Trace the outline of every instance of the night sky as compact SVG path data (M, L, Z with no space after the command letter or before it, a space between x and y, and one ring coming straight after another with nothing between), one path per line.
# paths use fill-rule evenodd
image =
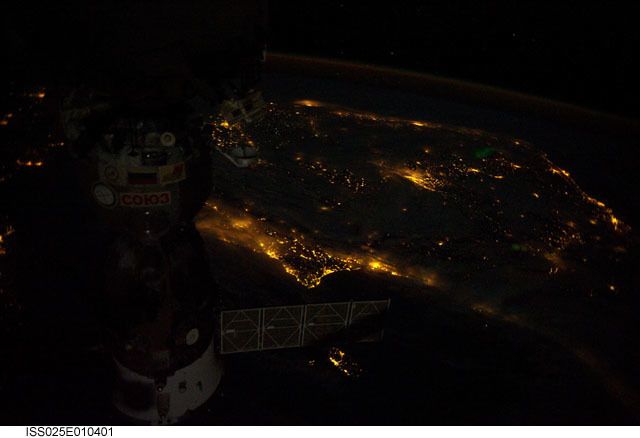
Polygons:
M639 114L636 97L640 91L637 81L639 70L633 61L640 38L637 24L640 6L634 5L570 1L554 2L492 0L482 1L426 1L367 2L328 0L320 2L296 2L272 0L270 4L270 50L355 61L413 70L497 86L636 118Z

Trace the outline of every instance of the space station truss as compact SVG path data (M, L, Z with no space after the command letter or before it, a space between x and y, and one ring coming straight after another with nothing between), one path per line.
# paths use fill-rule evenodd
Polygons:
M308 346L336 339L347 340L358 342L376 342L382 339L383 331L382 327L384 317L389 310L390 300L325 303L222 311L220 315L220 352L224 354Z

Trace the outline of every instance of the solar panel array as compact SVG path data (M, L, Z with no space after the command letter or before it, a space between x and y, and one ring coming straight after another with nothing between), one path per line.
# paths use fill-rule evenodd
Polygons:
M389 308L390 300L379 300L375 301L342 302L230 310L221 312L220 349L222 354L300 347L317 344L333 337L343 335L356 342L373 342L381 340L383 334L382 321Z

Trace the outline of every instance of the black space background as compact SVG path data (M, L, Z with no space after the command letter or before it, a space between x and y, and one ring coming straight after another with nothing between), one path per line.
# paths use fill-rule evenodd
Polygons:
M492 85L636 118L640 117L637 101L640 91L638 83L640 68L635 65L640 41L640 7L639 3L608 2L505 0L447 1L415 1L411 0L388 2L323 0L314 2L271 0L269 4L270 26L270 50L354 61L412 70Z

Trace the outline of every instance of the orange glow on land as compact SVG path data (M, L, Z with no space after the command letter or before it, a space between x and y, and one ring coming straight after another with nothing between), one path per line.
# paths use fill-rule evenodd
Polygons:
M600 208L602 215L606 222L610 223L613 228L616 232L628 232L630 229L630 227L621 221L614 215L613 211L602 202L595 199L585 194L584 196L587 201L596 206ZM597 222L596 218L589 221L593 224Z
M344 108L335 108L334 106L332 114L341 117L346 117L359 120L370 121L386 124L388 126L392 126L407 125L422 128L444 128L444 125L425 121L404 119L391 116L386 116L374 113L350 109Z
M445 182L441 179L436 177L427 169L415 169L408 167L390 167L383 163L375 163L380 169L383 176L398 176L425 190L433 192L438 192L441 188L445 186Z
M220 151L227 151L239 146L244 146L249 145L255 147L255 143L248 133L246 131L240 123L231 124L226 120L219 117L209 123L211 127L211 138L213 142L213 146Z
M14 234L15 230L12 226L8 226L6 227L5 228L4 233L0 233L0 256L3 256L7 254L7 250L4 246L5 242L6 244L5 238Z
M233 221L232 226L235 228L243 229L247 229L249 228L251 224L251 220L247 219L240 219Z
M329 361L336 367L340 367L341 363L344 358L345 354L344 352L336 348L334 348L330 353L329 357Z
M10 120L13 116L13 113L8 113L1 119L0 120L0 126L8 126L9 122L9 118Z
M556 252L552 253L546 253L543 255L545 259L551 263L552 267L551 274L556 274L559 270L563 270L566 268L566 264L560 255Z
M44 163L43 161L31 161L33 160L24 161L19 159L15 161L17 165L23 167L41 167L45 164Z
M567 171L558 167L552 166L549 168L550 172L557 175L561 175L568 178L569 176L570 178L570 173Z
M400 276L400 272L396 271L394 267L387 263L375 260L368 263L368 267L370 270L384 272L388 273L393 276Z
M631 228L625 224L615 216L611 208L607 207L604 203L590 196L583 192L583 197L588 202L600 208L602 215L606 222L610 223L613 228L616 232L628 232ZM593 224L597 223L597 219L593 218L589 222Z
M578 191L583 200L597 207L600 211L600 218L611 225L616 232L626 233L632 228L625 224L615 216L613 211L605 203L590 196L580 188L571 176L569 172L563 169L557 167L550 164L550 172L556 175L560 175ZM594 225L598 222L598 218L590 218L589 222ZM551 162L547 159L549 163Z
M611 224L613 225L616 230L620 222L619 221L615 216L611 215L610 220Z
M27 93L25 93L25 95L32 98L43 99L46 97L46 90L43 88Z
M286 227L268 224L266 220L253 217L250 212L225 205L220 202L207 202L206 206L210 209L211 213L204 218L198 220L198 227L203 235L210 234L226 243L241 246L280 262L285 272L294 277L298 283L307 288L313 288L319 285L322 278L335 272L358 269L358 265L354 260L331 253L318 245L311 242L302 234Z
M299 100L294 102L295 105L298 105L308 107L322 107L325 105L324 104L318 101L306 99L302 99L304 100Z
M263 218L254 217L250 212L229 206L219 201L205 203L209 213L197 219L197 226L203 236L210 235L227 244L239 246L278 261L286 273L290 275L301 285L310 289L319 285L324 277L342 271L366 270L409 279L433 287L441 286L436 274L421 267L401 267L379 255L373 256L370 251L362 248L348 251L322 246L298 231L276 221L270 222Z
M399 175L415 184L416 185L426 190L436 192L439 186L438 180L434 178L429 174L425 172L421 172L409 169L402 169L398 171Z
M358 363L352 359L348 357L344 351L336 347L332 347L329 352L328 361L335 367L347 376L352 377L357 377L362 371L362 370Z
M340 117L347 117L362 120L378 122L393 126L402 125L406 125L424 128L444 128L447 126L423 120L414 120L382 115L374 113L341 106L329 103L307 99L301 99L293 102L294 105L310 108L323 108L329 110L334 115ZM463 130L466 132L476 131L465 128L457 128L447 127L448 129L457 130Z
M600 376L613 396L622 399L632 398L634 408L640 409L640 399L624 380L619 379L604 361L600 360L595 353L582 346L566 332L553 330L547 325L537 323L525 315L512 313L507 308L495 303L463 302L478 313L500 320L507 321L538 332L556 340L574 354ZM555 175L564 180L573 192L594 207L582 218L575 216L571 218L577 226L562 231L559 239L555 235L539 236L556 248L545 254L545 250L540 249L539 254L547 259L551 266L549 273L557 273L564 264L562 249L571 242L580 241L581 235L573 230L578 229L584 220L594 224L610 224L615 231L622 232L629 229L604 203L588 196L573 180L569 172L556 166L543 155L543 159L548 163L544 168L550 174ZM309 107L325 107L333 115L360 120L381 122L394 126L402 122L409 127L413 125L417 129L425 126L434 127L431 124L391 118L379 115L350 110L314 101ZM421 175L409 173L405 176L386 168L384 173L400 176L423 188ZM531 195L536 199L549 198L554 194L546 191L544 187ZM337 351L329 360L336 367L344 360ZM506 162L504 164L514 170L530 167ZM379 266L376 262L370 260L367 268L376 271ZM460 132L471 132L463 128L444 127L444 129ZM396 271L406 275L418 276L404 269ZM512 143L519 145L525 142L515 138ZM466 168L462 166L456 171L464 173ZM422 276L428 281L428 273ZM510 173L502 173L510 177ZM482 167L483 171L490 169ZM569 219L562 216L563 220Z

